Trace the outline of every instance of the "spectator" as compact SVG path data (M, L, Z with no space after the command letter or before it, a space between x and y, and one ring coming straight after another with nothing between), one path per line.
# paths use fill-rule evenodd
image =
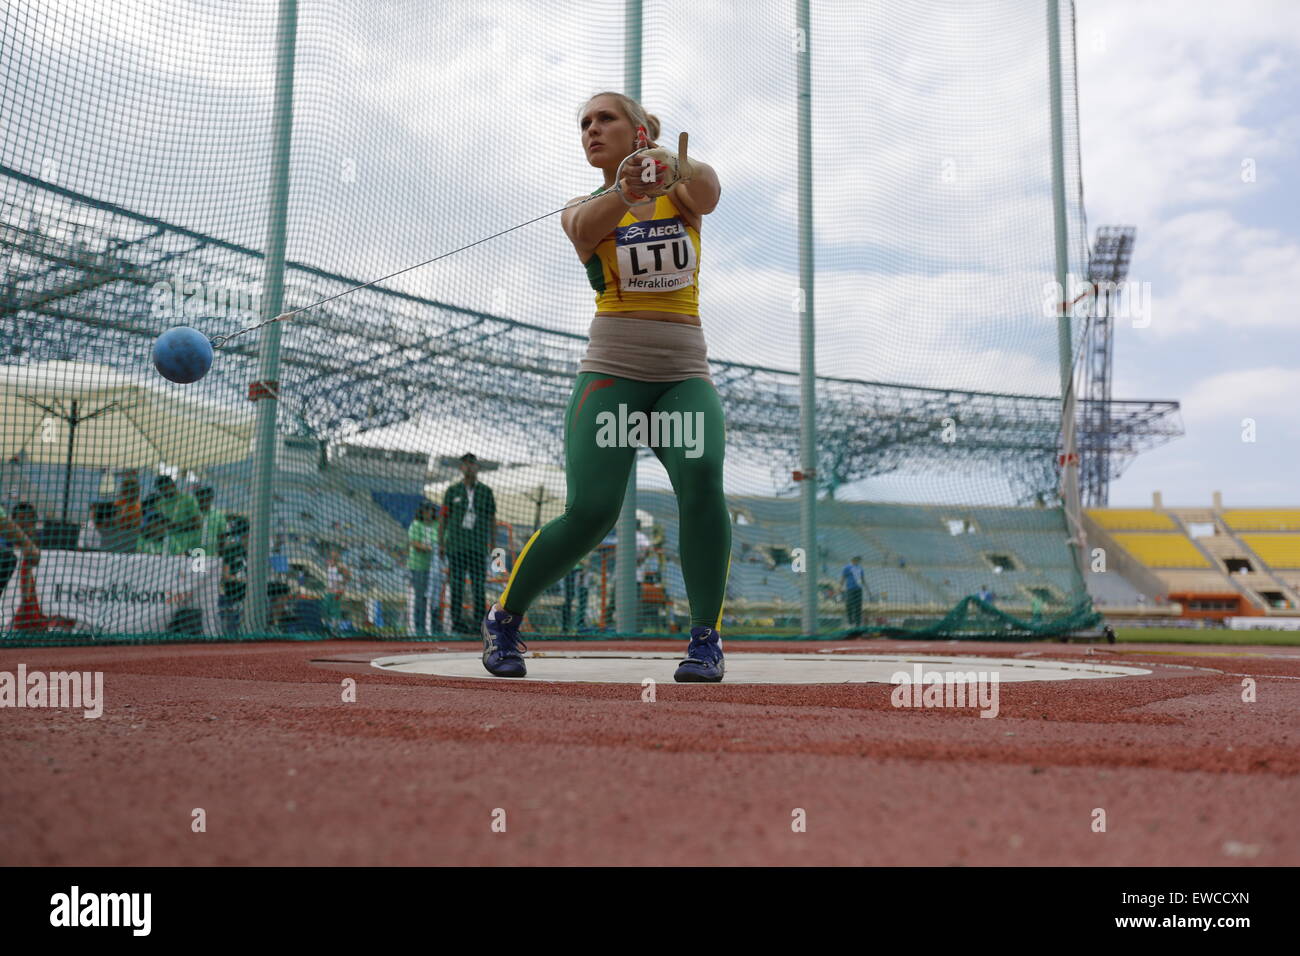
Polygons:
M365 593L366 621L375 631L381 630L384 626L383 604L377 588L371 583L367 585Z
M290 568L288 556L284 551L285 544L283 535L277 535L273 548L269 557L270 569L281 581L288 577Z
M135 549L139 553L155 555L164 555L168 553L167 538L168 521L160 511L149 511L144 521L144 525Z
M585 629L591 576L587 559L583 559L564 579L564 601L562 607L561 630L566 633L573 631L580 632ZM576 615L573 613L576 602Z
M659 584L662 578L662 570L664 561L662 548L664 539L662 527L654 526L646 537L644 547L638 541L638 553L637 560L638 564L637 577L638 582L650 584Z
M140 500L140 488L138 479L135 474L127 472L120 475L120 481L118 495L114 503L115 509L117 540L126 544L126 550L133 550L137 540L142 531L143 525L142 504Z
M222 561L222 579L218 607L225 634L238 633L242 606L246 592L246 584L243 578L246 560L246 550L245 537L248 531L248 522L245 516L238 514L228 515L227 532L220 538L219 551Z
M222 510L213 507L215 493L211 486L205 485L196 489L194 497L200 513L200 536L198 545L206 554L215 555L219 553L221 536L226 532L228 521L226 513Z
M343 607L343 599L352 576L350 571L341 558L338 550L331 548L326 565L326 598L324 604L324 615L329 622L331 629L342 629Z
M155 490L158 495L157 510L165 518L167 537L166 553L174 555L186 554L199 546L202 533L202 514L194 497L178 490L173 479L165 474L156 479Z
M0 533L10 542L18 545L24 555L17 569L19 578L19 599L10 625L17 631L69 631L75 628L77 623L75 619L55 615L50 617L42 613L38 598L34 570L40 562L41 552L37 544L36 526L38 517L35 507L24 501L14 506L12 519L4 517L4 511L0 508Z
M294 598L288 584L282 581L267 582L268 610L270 629L274 631L294 631L296 622L296 608Z
M130 553L136 550L139 534L139 526L133 527L122 525L122 511L118 502L109 502L106 509L108 524L100 528L101 550L113 553ZM140 506L137 500L136 507Z
M864 570L861 566L861 556L854 556L841 572L842 589L845 599L846 616L848 627L861 627L861 611L863 600L865 577Z
M415 517L408 529L408 547L407 566L413 593L413 633L418 636L436 633L439 629L442 564L438 554L438 529L435 503L425 500L418 505ZM431 579L434 587L431 615L430 610L429 592ZM430 627L429 617L433 619Z
M0 549L0 594L4 593L10 579L19 562L14 550L14 545L21 551L24 563L33 568L40 563L40 551L36 541L36 510L30 503L24 501L15 505L12 510L12 517L0 506L0 535L4 538L5 546Z
M976 596L982 602L991 604L993 600L994 596L993 594L987 585L982 585Z
M37 527L41 520L37 508L29 502L20 502L13 507L12 519L19 529L40 549L42 544L42 529ZM46 543L44 550L51 550Z
M487 555L496 513L494 496L490 488L477 480L479 465L475 455L468 453L461 458L462 481L451 485L445 492L438 536L439 555L447 561L450 572L450 597L453 630L459 633L475 633L485 612L485 586ZM471 580L471 595L470 623L463 619L463 589L466 576Z
M115 522L115 508L113 502L97 501L92 503L90 520L82 530L78 545L79 549L85 551L109 551L108 544L114 537Z

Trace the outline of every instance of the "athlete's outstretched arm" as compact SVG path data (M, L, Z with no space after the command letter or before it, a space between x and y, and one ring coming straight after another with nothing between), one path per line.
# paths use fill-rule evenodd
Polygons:
M585 251L588 257L600 240L615 228L627 212L628 207L620 195L613 189L587 202L588 197L576 197L561 214L563 228L580 255Z
M690 161L692 169L692 179L679 183L672 187L669 194L675 204L701 216L713 212L717 205L720 197L720 184L715 170L710 166L691 157Z

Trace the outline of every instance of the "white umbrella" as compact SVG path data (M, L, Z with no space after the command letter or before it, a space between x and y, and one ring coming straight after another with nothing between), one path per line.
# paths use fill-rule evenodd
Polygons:
M68 495L73 466L124 469L152 468L164 463L193 468L239 460L250 454L253 429L253 409L224 406L181 392L178 387L136 379L108 366L81 362L51 361L37 364L0 366L0 454L6 461L17 454L30 463L66 464L62 520L67 521Z

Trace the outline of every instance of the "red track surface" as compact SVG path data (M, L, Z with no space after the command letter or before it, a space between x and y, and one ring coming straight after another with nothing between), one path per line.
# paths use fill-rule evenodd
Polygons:
M1153 667L1150 677L1002 684L1000 716L983 720L970 710L894 709L888 685L751 686L673 685L668 662L654 704L641 701L641 686L451 680L380 672L359 660L431 649L431 644L314 643L1 650L0 669L104 671L105 705L101 719L56 709L0 709L0 864L550 864L1295 865L1300 862L1300 648L868 642L776 644L731 642L730 651L814 650L1079 659ZM1257 679L1257 702L1241 702L1243 676ZM341 681L355 677L357 702L343 703ZM206 810L207 832L191 832L193 809ZM1092 832L1093 808L1105 809L1107 833ZM791 832L794 808L806 811L807 832ZM681 650L680 641L617 647ZM505 810L506 833L491 830L495 809ZM476 644L440 645L465 652Z

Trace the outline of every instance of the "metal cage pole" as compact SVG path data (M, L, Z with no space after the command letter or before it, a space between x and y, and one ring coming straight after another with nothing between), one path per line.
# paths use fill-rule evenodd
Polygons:
M272 323L261 330L257 379L250 388L250 397L256 401L253 501L249 553L246 569L247 589L244 605L249 612L244 619L244 630L259 633L269 630L267 588L271 507L271 486L277 450L278 387L281 323ZM272 180L268 200L267 232L262 287L262 318L276 316L282 309L292 121L297 0L281 0L277 33L277 60L273 136Z
M815 325L814 318L814 270L810 82L811 36L808 0L797 0L797 27L801 42L796 46L798 86L798 172L800 295L800 451L802 475L801 534L806 560L803 594L802 633L806 636L817 635L819 628L818 588L820 561L816 529L816 499L819 477L817 473Z
M1061 491L1071 549L1080 582L1084 571L1082 563L1083 548L1079 484L1078 450L1075 424L1076 400L1074 385L1071 319L1070 312L1068 227L1066 215L1061 66L1061 42L1058 0L1047 0L1047 34L1050 87L1052 187L1056 279L1059 296L1057 311L1059 372L1062 401L1062 428Z
M633 634L639 631L638 615L640 600L636 577L637 489L637 452L634 448L632 465L617 525L615 599L616 604L615 629L618 634ZM639 101L641 94L642 0L625 0L625 61L624 94Z

